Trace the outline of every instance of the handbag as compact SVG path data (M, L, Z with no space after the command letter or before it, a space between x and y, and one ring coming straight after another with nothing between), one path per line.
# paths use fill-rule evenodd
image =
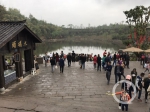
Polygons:
M57 69L58 68L56 64L55 69Z
M137 75L133 74L132 73L132 77L135 77Z
M147 90L147 92L150 92L150 84Z

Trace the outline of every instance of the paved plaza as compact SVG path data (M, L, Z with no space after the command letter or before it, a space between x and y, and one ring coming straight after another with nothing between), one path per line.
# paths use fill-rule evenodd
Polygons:
M59 72L59 68L55 70L55 72L51 74L51 66L44 67L44 64L40 65L39 74L35 75L30 75L25 77L23 81L12 85L7 88L5 92L0 94L0 112L122 112L118 108L118 104L112 96L105 94L109 91L111 92L113 87L115 83L114 71L112 71L110 85L107 85L105 73L104 69L101 72L94 69L92 62L87 62L84 70L79 68L78 62L74 62L76 63L72 63L71 67L65 66L63 74ZM149 112L150 105L150 101L146 104L144 100L144 90L143 88L142 97L143 102L138 102L136 97L133 104L129 105L129 112ZM130 69L125 68L125 74L129 74L133 68L136 68L139 75L144 70L138 61L134 62L130 62ZM116 88L119 92L120 87ZM146 75L147 76L148 72Z

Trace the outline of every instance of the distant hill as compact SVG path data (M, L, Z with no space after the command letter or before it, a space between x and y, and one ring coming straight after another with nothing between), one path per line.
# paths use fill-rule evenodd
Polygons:
M27 26L43 40L45 41L48 39L63 39L68 38L72 39L77 37L84 38L89 37L87 38L92 37L90 38L95 37L102 38L106 40L108 39L111 40L120 40L125 41L127 38L129 33L128 32L128 26L123 24L124 23L120 24L116 23L114 24L98 26L99 27L93 27L81 28L75 29L72 24L69 24L67 29L64 25L60 26L55 25L51 23L47 23L47 22L43 20L39 20L34 17L34 16L30 14L29 17L26 17L20 13L20 11L16 9L10 8L7 11L6 8L4 6L0 5L0 21L19 21L26 20L27 22L26 21ZM81 39L81 40L82 41L84 39Z

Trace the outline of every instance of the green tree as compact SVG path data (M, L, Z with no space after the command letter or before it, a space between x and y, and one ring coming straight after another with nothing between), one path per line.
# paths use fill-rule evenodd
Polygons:
M0 5L0 21L2 21L3 20L6 13L6 10L4 6Z
M126 23L128 23L130 31L130 32L132 39L132 43L130 43L134 46L140 47L144 45L141 45L145 43L141 42L141 38L145 38L144 37L146 34L146 29L148 25L149 21L150 13L150 7L138 6L137 6L133 9L128 10L130 11L124 11L125 16L126 14L126 19L127 19ZM136 33L136 38L133 38L134 33Z

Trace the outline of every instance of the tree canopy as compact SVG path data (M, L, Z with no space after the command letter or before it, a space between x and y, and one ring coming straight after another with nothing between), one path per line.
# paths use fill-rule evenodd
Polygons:
M124 11L125 17L126 15L126 21L127 19L126 24L127 22L130 30L130 34L129 39L130 37L130 42L127 44L131 44L132 46L141 47L147 47L144 45L148 45L147 42L148 42L147 39L149 38L146 38L146 29L149 24L150 11L150 7L138 6L137 6L133 9L128 10L130 11Z

